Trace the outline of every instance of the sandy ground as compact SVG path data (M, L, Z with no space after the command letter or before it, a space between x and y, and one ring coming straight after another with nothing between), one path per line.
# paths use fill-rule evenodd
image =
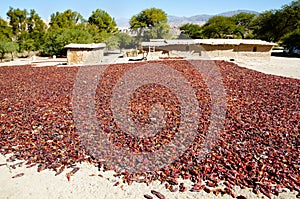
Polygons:
M272 56L269 60L258 60L252 59L251 61L237 62L236 63L240 66L255 70L261 72L268 74L276 75L281 76L295 78L300 79L300 58L286 57L276 57Z
M186 192L182 193L178 192L173 193L165 189L165 186L159 182L154 182L148 186L146 184L134 183L131 185L123 184L121 179L113 177L114 172L111 171L107 172L98 171L97 168L86 163L79 165L80 170L68 181L65 175L70 169L57 176L54 171L45 170L37 173L37 167L27 168L24 165L15 169L11 169L9 165L17 163L6 162L6 157L0 154L0 164L7 164L0 167L0 199L8 198L13 199L26 198L30 199L41 198L59 198L63 199L70 198L127 198L131 199L140 198L144 198L144 194L148 194L156 198L155 196L151 194L151 190L155 190L160 192L168 198L181 199L220 198L224 199L232 197L227 195L221 196L215 196L213 193L209 194L203 191L199 192ZM289 58L271 57L267 64L255 61L242 63L242 62L237 63L238 65L269 74L279 75L283 76L296 78L300 79L300 58ZM263 196L254 194L251 190L237 188L236 186L235 191L238 195L243 195L249 198L263 198ZM52 59L48 59L43 62L35 61L34 66L57 65L66 61L64 60ZM296 193L292 193L286 190L278 196L273 198L288 199L296 198ZM23 65L30 64L30 60L19 60L8 63L1 63L0 66L15 65ZM11 178L19 173L24 173L22 177ZM190 181L183 181L189 190ZM117 182L121 183L116 186L113 185ZM103 177L97 175L102 173Z

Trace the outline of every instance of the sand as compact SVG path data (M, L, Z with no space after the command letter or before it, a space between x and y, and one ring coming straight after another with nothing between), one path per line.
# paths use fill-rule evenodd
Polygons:
M162 193L168 198L181 199L220 198L224 199L231 198L229 195L217 196L213 194L209 194L203 191L199 192L186 192L182 193L178 192L173 193L165 189L164 185L157 181L152 183L148 186L143 183L134 183L131 185L123 184L120 178L113 177L114 172L110 171L104 172L98 171L96 167L87 163L78 165L81 169L68 181L65 174L72 169L64 171L61 175L55 176L55 171L45 170L37 173L37 167L27 168L24 165L13 170L8 166L17 162L10 163L6 161L7 156L0 155L0 164L8 164L0 167L0 199L4 198L17 199L22 198L26 199L45 198L61 198L59 199L76 198L127 198L131 199L140 198L144 198L145 193L157 198L150 193L153 189ZM295 78L300 79L300 58L293 58L271 57L267 64L262 65L260 62L255 61L242 63L242 62L237 63L238 65L269 74ZM260 194L256 195L251 190L245 189L241 189L235 186L235 191L237 195L243 195L249 198L267 198ZM296 198L296 193L286 190L278 196L273 198L286 199L291 199ZM28 60L23 61L16 61L12 63L1 63L0 66L9 65L17 65L28 64ZM182 180L189 190L191 182ZM24 173L22 177L11 178L20 173ZM49 65L49 59L47 63L40 66ZM113 185L117 182L121 183L116 186ZM52 60L52 64L58 60ZM98 174L104 175L100 178Z

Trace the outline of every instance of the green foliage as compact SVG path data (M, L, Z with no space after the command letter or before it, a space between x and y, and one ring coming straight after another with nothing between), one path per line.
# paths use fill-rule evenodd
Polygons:
M98 10L93 11L91 16L89 17L88 22L89 24L94 25L97 27L99 32L103 32L104 31L109 33L113 33L117 31L116 24L115 20L105 11L100 9L96 9Z
M144 40L155 39L170 38L171 36L169 33L170 29L169 25L167 23L167 15L163 10L156 8L149 8L151 9L146 9L142 11L138 14L131 17L130 22L130 28L133 30L137 30L138 32L137 40L139 41Z
M51 15L51 20L49 24L50 25L50 29L60 29L58 28L65 29L71 29L76 27L79 23L84 21L83 17L77 12L76 12L69 9L61 13L60 12L56 12L56 13Z
M244 12L237 14L231 17L230 16L230 20L232 20L235 25L235 27L233 33L236 34L240 34L240 36L244 39L247 35L251 34L251 23L254 19L255 18L255 14L247 13Z
M5 20L0 18L0 41L9 41L13 40L11 39L12 37L12 29Z
M202 33L204 37L209 38L225 38L229 35L233 35L236 27L234 23L231 19L231 18L223 16L213 16L215 17L211 17L208 21L202 28Z
M252 24L253 28L253 32L256 38L260 38L269 41L277 42L280 41L283 36L292 32L296 29L300 28L300 0L297 0L292 2L288 5L284 5L281 9L277 10L275 10L267 11L261 14L256 18Z
M43 21L35 11L36 10L30 10L30 14L25 10L15 9L11 7L10 6L9 12L8 10L7 14L9 18L12 31L13 35L14 35L12 39L18 43L19 47L19 52L30 51L36 51L40 49L43 42L43 38L46 30L46 25Z
M120 33L116 34L117 39L118 37L119 47L121 49L127 49L134 48L135 46L135 42L134 38L125 33Z
M45 42L42 48L42 51L44 55L54 55L63 54L64 46L71 43L81 43L79 44L88 43L93 43L93 36L86 31L81 29L58 29L56 30L52 30L46 33L45 38Z
M289 33L288 33L282 37L281 42L283 46L299 46L300 48L300 30L299 28L295 30Z
M131 29L135 29L148 27L153 27L159 24L166 24L167 22L167 15L163 10L155 8L149 8L151 9L146 9L142 11L138 14L131 17L130 22L129 21Z
M201 33L201 29L200 25L196 24L186 23L188 24L185 24L181 26L180 27L181 33L179 37L180 38L185 39L189 38L196 39L202 38Z
M170 32L169 34L170 29L169 25L165 23L160 23L153 27L146 29L143 34L143 40L149 41L151 39L170 39L171 37Z
M27 16L27 11L26 9L22 10L18 9L13 9L15 8L10 7L8 13L7 11L7 15L9 19L10 23L9 23L12 28L13 35L16 36L17 36L18 33L22 31L26 31L27 21L26 22Z
M0 57L1 61L5 58L5 54L7 53L11 53L11 56L13 52L17 51L18 47L18 46L15 42L9 41L10 42L4 41L0 41ZM12 58L13 60L13 55Z

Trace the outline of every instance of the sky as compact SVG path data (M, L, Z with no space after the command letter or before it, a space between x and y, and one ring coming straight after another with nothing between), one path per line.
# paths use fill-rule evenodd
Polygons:
M102 9L109 13L114 19L129 18L134 15L145 9L153 7L159 8L165 11L169 15L190 17L199 14L214 14L241 9L246 10L251 10L259 12L274 9L280 9L283 5L291 3L293 0L214 0L46 0L0 0L0 18L7 18L6 14L10 7L29 10L34 9L42 19L48 19L54 13L58 11L62 12L68 9L78 12L86 19L91 15L91 13L97 9Z

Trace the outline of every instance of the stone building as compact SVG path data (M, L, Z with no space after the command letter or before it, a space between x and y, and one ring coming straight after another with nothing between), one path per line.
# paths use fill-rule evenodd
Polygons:
M104 48L107 46L103 43L94 43L90 44L69 44L64 47L67 49L67 63L68 65L77 64L94 64L101 63L102 60L104 55Z

